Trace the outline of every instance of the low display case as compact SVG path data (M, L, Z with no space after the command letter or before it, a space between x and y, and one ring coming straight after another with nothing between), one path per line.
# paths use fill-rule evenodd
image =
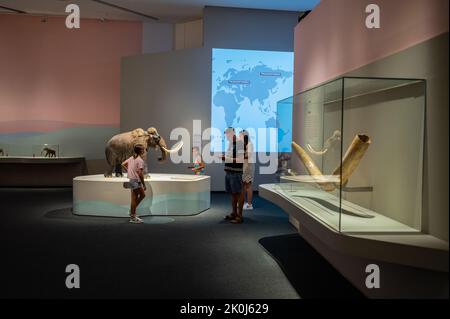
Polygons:
M63 155L60 152L60 144L36 144L32 145L28 144L18 144L4 143L0 143L0 157L29 158L58 158Z
M59 148L59 144L39 144L37 145L33 145L32 148L32 156L35 157L57 158L60 156Z

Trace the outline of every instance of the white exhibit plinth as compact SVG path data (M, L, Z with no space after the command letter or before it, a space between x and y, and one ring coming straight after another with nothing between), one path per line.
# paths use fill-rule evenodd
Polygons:
M307 185L299 185L299 183L282 183L278 184L260 184L258 189L279 195L278 200L274 203L279 205L281 201L287 201L298 207L298 209L311 216L318 221L327 225L337 231L341 231L347 233L360 233L364 232L371 233L409 233L413 234L420 233L419 230L376 212L365 208L343 199L339 200L337 196L332 195L321 190Z
M137 214L141 216L158 215L194 215L210 208L210 177L202 175L166 174L151 174L150 177L145 179L147 189L146 196L137 208ZM128 217L129 213L131 194L130 189L123 188L123 183L129 180L125 177L111 177L107 178L102 175L90 175L86 176L80 176L73 179L73 213L79 215L105 216L112 217Z

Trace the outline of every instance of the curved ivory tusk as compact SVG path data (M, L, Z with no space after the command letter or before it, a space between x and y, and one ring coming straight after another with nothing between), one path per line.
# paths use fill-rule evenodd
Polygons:
M309 143L306 145L309 152L315 155L324 155L328 150L328 148L323 149L322 151L318 151L314 150L310 144Z
M183 145L183 141L179 141L181 142L176 143L170 150L164 147L162 147L160 148L166 152L171 153L175 153L179 151L182 147Z
M292 142L292 146L295 152L299 157L305 166L311 176L320 176L324 175L322 173L311 158L301 146L294 142ZM325 191L330 192L334 190L336 186L332 183L328 182L317 182L318 185Z
M341 176L341 183L335 183L335 185L329 182L317 182L322 189L328 192L332 191L336 188L347 183L349 178L358 166L361 160L371 143L370 137L363 134L357 134L354 138L351 144L348 148L341 163L334 171L332 175L337 175ZM292 142L292 146L295 152L299 157L307 169L310 175L319 177L323 174L303 148L294 142Z

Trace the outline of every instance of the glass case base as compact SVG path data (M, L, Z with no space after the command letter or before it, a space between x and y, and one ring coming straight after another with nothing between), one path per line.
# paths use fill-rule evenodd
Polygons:
M340 203L339 197L329 193L324 192L316 187L308 185L304 185L284 183L282 184L267 184L262 186L278 193L288 200L296 205L300 209L311 215L319 221L336 230L339 230L339 224L341 224L341 231L347 233L371 232L384 233L420 233L415 229L383 215L343 199ZM339 217L340 205L342 208L342 213Z

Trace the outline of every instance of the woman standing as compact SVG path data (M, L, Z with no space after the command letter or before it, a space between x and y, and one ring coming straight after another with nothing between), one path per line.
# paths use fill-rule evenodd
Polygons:
M254 152L253 145L250 140L249 134L246 130L242 130L239 135L244 144L244 152L243 175L242 179L243 185L243 193L245 202L243 208L245 210L253 210L252 199L253 191L252 187L252 183L254 178Z

